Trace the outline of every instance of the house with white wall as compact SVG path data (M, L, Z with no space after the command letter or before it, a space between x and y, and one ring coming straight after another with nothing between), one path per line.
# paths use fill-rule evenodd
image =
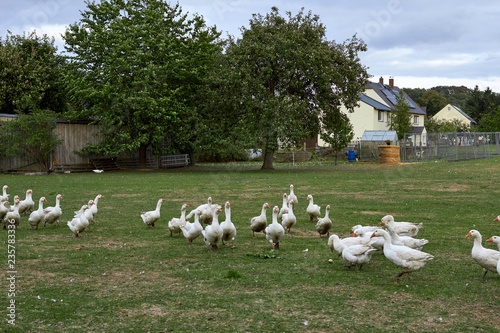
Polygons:
M468 115L458 107L451 104L449 104L435 114L432 118L439 121L451 121L456 120L466 125L470 128L478 124Z
M348 116L353 127L354 135L353 141L358 142L362 138L365 131L388 131L390 124L390 114L396 107L397 102L396 99L399 94L404 94L407 103L410 107L411 122L413 127L414 139L417 143L425 132L424 121L426 117L426 111L420 107L404 92L394 85L394 78L389 78L389 84L384 84L384 79L381 77L378 82L370 82L366 85L366 89L360 96L360 100L358 105L352 113L347 111L346 107L342 107L342 111ZM318 137L317 145L321 147L326 147L329 145Z

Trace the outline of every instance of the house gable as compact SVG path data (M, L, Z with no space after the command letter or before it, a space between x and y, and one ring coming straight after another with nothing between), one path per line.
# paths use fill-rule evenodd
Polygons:
M455 119L459 121L464 123L469 126L478 124L474 120L458 107L451 104L449 104L435 114L432 118L436 120L447 121L451 121Z

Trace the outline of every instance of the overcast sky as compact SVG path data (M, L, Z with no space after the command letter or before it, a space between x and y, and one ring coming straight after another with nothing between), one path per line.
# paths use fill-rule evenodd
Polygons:
M322 23L326 26L328 39L340 43L356 34L367 43L368 51L361 54L362 63L368 68L374 82L381 76L387 81L391 75L398 87L419 88L429 88L441 85L464 85L473 89L477 84L482 91L488 87L500 94L500 2L493 0L418 0L290 0L286 1L242 0L178 0L184 11L201 14L209 25L216 25L219 30L237 37L241 34L239 27L246 26L254 13L266 14L275 5L284 16L285 10L296 14L302 7L320 17ZM39 35L45 33L55 37L59 51L64 51L61 35L67 26L81 19L81 11L86 9L85 0L19 0L13 1L1 0L0 5L0 35L4 40L8 29L16 35L35 29Z

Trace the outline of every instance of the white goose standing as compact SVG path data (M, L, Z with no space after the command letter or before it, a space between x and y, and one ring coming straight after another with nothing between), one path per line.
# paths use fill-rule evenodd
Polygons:
M328 238L329 236L329 231L332 227L333 225L332 221L329 217L330 209L330 205L327 205L325 211L325 215L323 218L319 218L317 222L315 227L321 238L321 236L326 234Z
M289 205L288 209L288 213L284 214L283 215L282 219L282 223L281 223L285 230L291 235L291 228L295 225L297 221L296 217L293 212L294 202L295 201L291 200L288 205Z
M96 224L93 218L97 213L98 211L98 207L97 207L99 199L103 198L105 197L101 194L98 194L93 201L93 204L90 206L89 207L90 210L92 215L92 220L90 220L91 223L95 225Z
M223 233L222 240L222 245L227 245L223 242L229 242L230 240L234 247L234 242L237 232L236 233L236 228L234 224L231 219L231 211L230 202L226 202L225 205L225 219L223 222L219 223Z
M285 233L285 230L282 225L278 223L278 216L279 210L278 206L274 206L272 216L272 223L268 225L265 229L266 238L270 243L273 247L274 250L279 250L279 244Z
M146 225L154 227L154 224L159 220L160 216L160 210L162 203L166 200L164 199L159 199L157 203L156 208L155 210L146 212L141 214L141 217L143 221Z
M479 231L472 229L465 237L473 237L474 241L471 253L473 259L482 267L484 272L482 277L483 279L488 271L497 272L497 266L500 259L500 252L492 249L484 248L482 245L482 237Z
M59 227L59 220L62 215L62 211L60 207L60 200L62 199L62 195L57 193L56 197L56 201L55 206L48 207L44 208L44 227L46 227L46 224L53 224L55 221Z
M204 231L203 229L202 234L206 245L211 246L212 249L216 249L218 248L217 244L222 238L222 229L221 229L218 221L219 215L219 214L222 210L219 206L218 208L214 209L213 215L213 219L211 224L206 226Z
M200 236L202 234L203 228L199 221L199 216L200 216L202 212L200 210L199 212L195 212L194 217L194 222L192 223L186 220L186 224L180 227L182 231L184 237L188 240L191 245L193 241L193 240Z
M30 224L32 229L35 228L35 230L38 230L38 226L41 221L42 221L44 216L43 209L43 203L47 201L45 197L41 197L39 200L39 205L37 210L32 212L31 213L28 219L29 224Z
M20 215L18 209L20 201L19 198L15 198L14 202L14 206L10 208L13 210L9 210L4 217L4 228L5 230L7 224L14 225L16 230L20 223Z
M72 220L67 222L67 224L71 231L74 233L75 237L79 237L79 234L83 232L89 225L89 221L88 220L85 216L85 210L89 209L89 205L83 205L79 212L81 211L82 212L74 216Z
M486 241L488 242L492 242L498 246L498 247L500 251L500 236L493 236ZM497 264L497 272L500 276L500 259Z
M7 194L7 189L8 189L10 188L6 185L5 184L2 188L2 196L0 196L0 201L2 201L3 200L8 202L9 194Z
M294 205L297 204L298 204L298 199L296 195L294 193L294 186L292 183L290 186L290 194L288 196L288 202L292 201L293 199Z
M182 232L181 227L186 225L186 212L187 208L189 205L184 203L181 207L181 214L179 218L172 218L168 223L168 228L170 232L170 236L171 238L173 233L179 233L179 238L181 233Z
M22 214L27 213L31 213L34 209L34 204L35 204L32 198L32 191L33 190L29 189L26 191L26 195L25 199L20 201L19 208L19 213Z
M382 236L385 241L383 249L384 256L390 261L396 265L405 269L396 276L399 278L405 273L409 279L409 274L423 268L428 261L432 260L434 256L428 253L413 249L406 246L392 244L390 234L386 231L382 229L374 231L371 237Z
M265 229L267 225L267 221L266 210L270 207L268 203L264 203L261 210L261 214L250 219L250 227L253 233L253 237L255 237L255 232L259 232L265 230Z
M288 213L289 206L288 195L285 193L283 193L283 197L282 206L278 215L278 219L281 220L282 220L282 215Z
M314 204L313 197L310 193L307 197L307 200L309 200L309 203L306 210L310 217L310 221L313 221L313 219L318 219L321 213L320 212L320 206Z

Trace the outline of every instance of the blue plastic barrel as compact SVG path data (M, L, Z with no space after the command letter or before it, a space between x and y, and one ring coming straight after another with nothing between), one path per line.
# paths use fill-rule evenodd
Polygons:
M355 155L355 151L351 150L349 151L348 152L348 161L351 162L355 161L356 160Z

